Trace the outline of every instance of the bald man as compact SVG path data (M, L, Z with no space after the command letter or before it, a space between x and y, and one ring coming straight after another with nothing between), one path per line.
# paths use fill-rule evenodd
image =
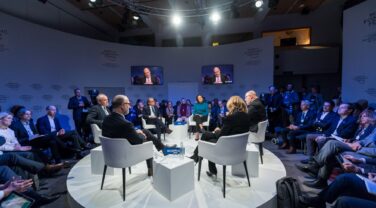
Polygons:
M87 116L86 121L89 125L92 124L97 124L99 128L102 128L102 124L105 117L109 115L111 112L109 108L108 107L108 98L105 94L101 93L102 94L98 94L98 95L96 98L98 104L93 106L90 108Z
M245 94L245 100L247 104L248 112L248 113L250 117L250 131L255 132L257 132L258 128L258 123L267 119L266 116L266 112L265 107L261 101L258 97L255 91L251 90Z
M213 75L214 75L211 79L211 84L226 84L226 81L228 81L226 77L227 76L222 75L221 70L219 67L214 67L213 70Z
M145 67L143 71L144 75L144 76L140 78L140 83L144 85L158 85L159 83L159 79L158 81L157 77L153 76L151 73L151 72L150 68L146 67Z
M132 145L136 145L148 141L152 141L157 150L159 151L166 147L176 147L176 145L170 146L165 145L158 140L151 132L146 129L140 130L135 130L133 123L125 119L125 115L129 114L130 108L130 102L127 96L123 95L118 95L113 98L112 105L112 113L103 120L102 127L102 135L106 137L113 138L123 138L128 140ZM148 172L148 176L152 176L152 158L147 161Z

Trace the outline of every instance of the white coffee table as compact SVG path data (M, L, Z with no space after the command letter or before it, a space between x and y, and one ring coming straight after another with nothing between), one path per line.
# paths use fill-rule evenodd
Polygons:
M188 134L188 125L186 124L182 125L170 125L172 131L173 129L173 132L168 136L174 139L178 139L182 140L183 138L187 138Z
M194 164L193 160L185 157L183 158L179 158L167 156L162 158L159 160L154 160L153 165L153 188L166 198L171 201L172 201L189 192L194 190Z

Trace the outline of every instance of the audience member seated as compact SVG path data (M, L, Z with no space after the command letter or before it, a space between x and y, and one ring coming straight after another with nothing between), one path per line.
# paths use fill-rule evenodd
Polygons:
M310 103L306 100L302 100L300 106L301 112L299 112L296 117L295 115L294 123L284 128L278 127L275 129L277 136L279 136L283 139L283 143L280 147L280 149L285 149L290 148L287 152L288 154L292 154L296 153L296 140L300 139L305 139L306 136L309 132L315 119L315 113L309 109Z
M142 121L141 119L143 118L143 114L144 104L142 100L138 99L136 104L133 108L136 114L136 118L134 122L133 122L136 128L137 127L141 127L142 125Z
M233 96L228 100L227 105L228 113L226 117L224 117L223 122L223 128L217 128L212 132L208 131L204 131L201 137L201 140L216 143L221 136L226 136L244 133L249 132L249 128L250 118L247 111L246 103L241 97L237 96ZM208 177L217 176L217 170L215 164L209 161L209 172L207 172ZM198 147L196 147L193 154L190 158L197 162L199 158L198 157Z
M220 112L219 101L216 97L215 99L213 99L211 103L212 105L210 112L210 124L209 129L211 130L217 128L215 127L219 127L219 116Z
M177 112L178 120L180 121L184 121L186 122L191 114L191 107L186 101L186 99L182 98L180 102L181 103L177 105Z
M93 106L90 108L86 119L86 123L91 124L97 124L100 129L101 129L104 118L110 114L110 110L108 107L108 97L104 94L98 94L98 95L96 98L98 104Z
M130 103L128 97L124 95L118 95L113 98L112 105L112 113L104 119L102 127L102 135L106 137L113 138L123 138L129 140L130 144L135 145L140 144L146 141L152 141L157 150L159 151L166 147L174 147L177 145L170 146L164 145L160 140L153 136L151 132L146 129L140 130L135 130L133 124L127 120L126 120L124 116L129 113ZM152 159L148 159L147 162L148 171L148 175L151 176L153 172L152 169Z
M40 135L37 130L31 117L31 111L28 110L24 108L18 111L18 119L13 122L10 127L14 132L15 136L20 144L23 146L32 146L32 151L36 153L40 157L44 163L49 163L48 157L39 150L51 149L52 159L54 159L56 163L61 163L61 154L60 154L57 142L56 137L49 135Z
M223 125L223 119L226 115L227 111L228 111L226 107L227 101L225 100L220 101L218 102L219 106L218 124L219 127L221 128Z
M194 104L193 111L193 119L196 123L196 125L195 132L196 130L195 139L196 141L199 140L199 132L203 132L203 123L207 121L209 112L209 106L202 95L197 95L196 98L196 104Z
M348 208L352 207L355 208L376 207L376 196L368 192L365 183L362 178L361 178L355 174L347 173L348 174L343 174L337 177L328 187L323 190L316 196L311 197L304 195L300 198L300 202L306 207L326 208L326 203L331 203L336 202L334 207L339 208ZM376 184L376 173L369 173L366 177Z
M73 130L67 131L61 127L60 122L56 116L56 107L52 105L46 107L47 113L45 116L38 118L37 123L37 128L40 134L52 136L56 137L60 148L68 150L72 152L76 153L76 158L78 159L82 158L81 150L90 149L90 145L85 143L77 132ZM72 143L73 148L70 148L64 143L68 141Z
M322 112L318 114L317 118L316 119L313 124L312 129L314 132L307 134L306 139L307 149L307 153L308 159L302 160L301 162L305 164L312 160L316 147L316 143L315 140L318 136L322 136L329 128L334 123L338 120L338 114L333 112L332 110L334 106L334 102L332 101L325 101L323 105Z
M253 132L257 132L258 130L258 123L267 119L266 116L266 112L265 107L257 96L256 92L252 90L249 90L245 95L245 101L247 105L248 111L248 113L250 117L250 131Z
M346 151L354 152L371 157L376 157L376 129L374 129L373 132L364 139L360 141L356 141L352 143L342 142L344 141L332 140L328 141L314 158L313 162L306 165L302 165L296 164L296 167L300 170L308 173L316 179L313 181L305 181L304 184L310 187L318 188L322 188L327 186L327 180L331 174L332 170L338 163L336 157L339 154Z
M174 110L172 104L172 103L173 102L169 101L168 100L167 105L165 108L165 122L167 126L168 129L169 125L173 123L174 117Z
M154 98L148 98L147 102L147 106L143 108L143 117L146 121L147 124L151 124L155 125L155 130L157 134L157 137L160 141L161 137L161 132L162 134L164 132L169 134L173 131L168 128L165 125L162 121L161 119L162 115L160 114L158 106L156 106L156 100L155 102Z
M355 132L357 128L357 124L356 121L358 120L351 115L353 110L353 108L351 104L347 103L342 103L339 108L337 114L338 112L339 117L333 122L332 122L330 127L324 132L324 136L319 136L315 139L318 149L322 149L321 148L328 140L332 140L333 139L332 134L336 136L340 137L344 139L349 139L353 137Z
M270 86L269 88L270 94L265 98L267 110L268 119L269 123L268 131L271 133L275 133L275 127L279 126L283 126L282 117L282 110L283 99L281 95L275 86Z

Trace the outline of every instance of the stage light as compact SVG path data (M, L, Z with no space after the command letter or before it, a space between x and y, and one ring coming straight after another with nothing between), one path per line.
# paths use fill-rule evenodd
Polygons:
M180 15L176 14L175 13L172 17L172 21L171 19L173 25L175 26L179 26L182 22L182 17Z
M263 0L258 0L255 2L255 6L258 8L260 8L263 4Z
M218 12L214 12L210 15L210 19L214 24L218 23L221 18L220 14Z
M90 0L90 2L95 3L97 1L95 0Z

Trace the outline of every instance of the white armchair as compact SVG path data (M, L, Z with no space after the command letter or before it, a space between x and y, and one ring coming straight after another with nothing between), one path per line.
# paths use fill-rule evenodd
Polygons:
M93 135L94 139L94 143L99 144L100 144L100 138L98 137L102 136L102 131L98 126L97 124L91 124L91 126L90 124Z
M153 146L152 142L146 142L141 144L135 145L130 144L127 139L123 138L109 138L100 136L100 141L101 141L104 160L104 167L101 186L102 191L107 167L108 166L114 168L122 168L123 186L123 201L125 201L125 194L126 168L151 158L153 158Z
M203 158L207 159L212 162L223 166L223 197L225 197L226 179L226 165L234 165L238 164L243 163L248 181L248 185L250 186L250 183L248 171L246 163L247 154L246 149L249 132L246 133L228 136L223 136L218 139L217 143L212 143L200 140L198 143L199 167L198 174L198 181L200 180L201 164Z
M258 145L259 147L259 152L261 163L262 165L263 163L263 143L265 140L265 136L268 123L268 120L266 120L258 123L258 130L256 133L252 132L251 131L248 138L248 142L250 143L254 143Z
M142 124L143 129L149 129L147 130L151 129L155 129L157 127L153 124L147 124L145 119L142 117L141 116ZM162 117L162 121L165 125L165 118ZM165 132L163 132L164 139L165 141Z
M188 131L189 129L189 127L194 126L196 126L196 122L193 119L194 114L193 116L193 114L189 116L188 121ZM208 129L209 128L210 118L210 113L209 113L206 121L201 124ZM189 131L189 137L189 139L191 135Z

